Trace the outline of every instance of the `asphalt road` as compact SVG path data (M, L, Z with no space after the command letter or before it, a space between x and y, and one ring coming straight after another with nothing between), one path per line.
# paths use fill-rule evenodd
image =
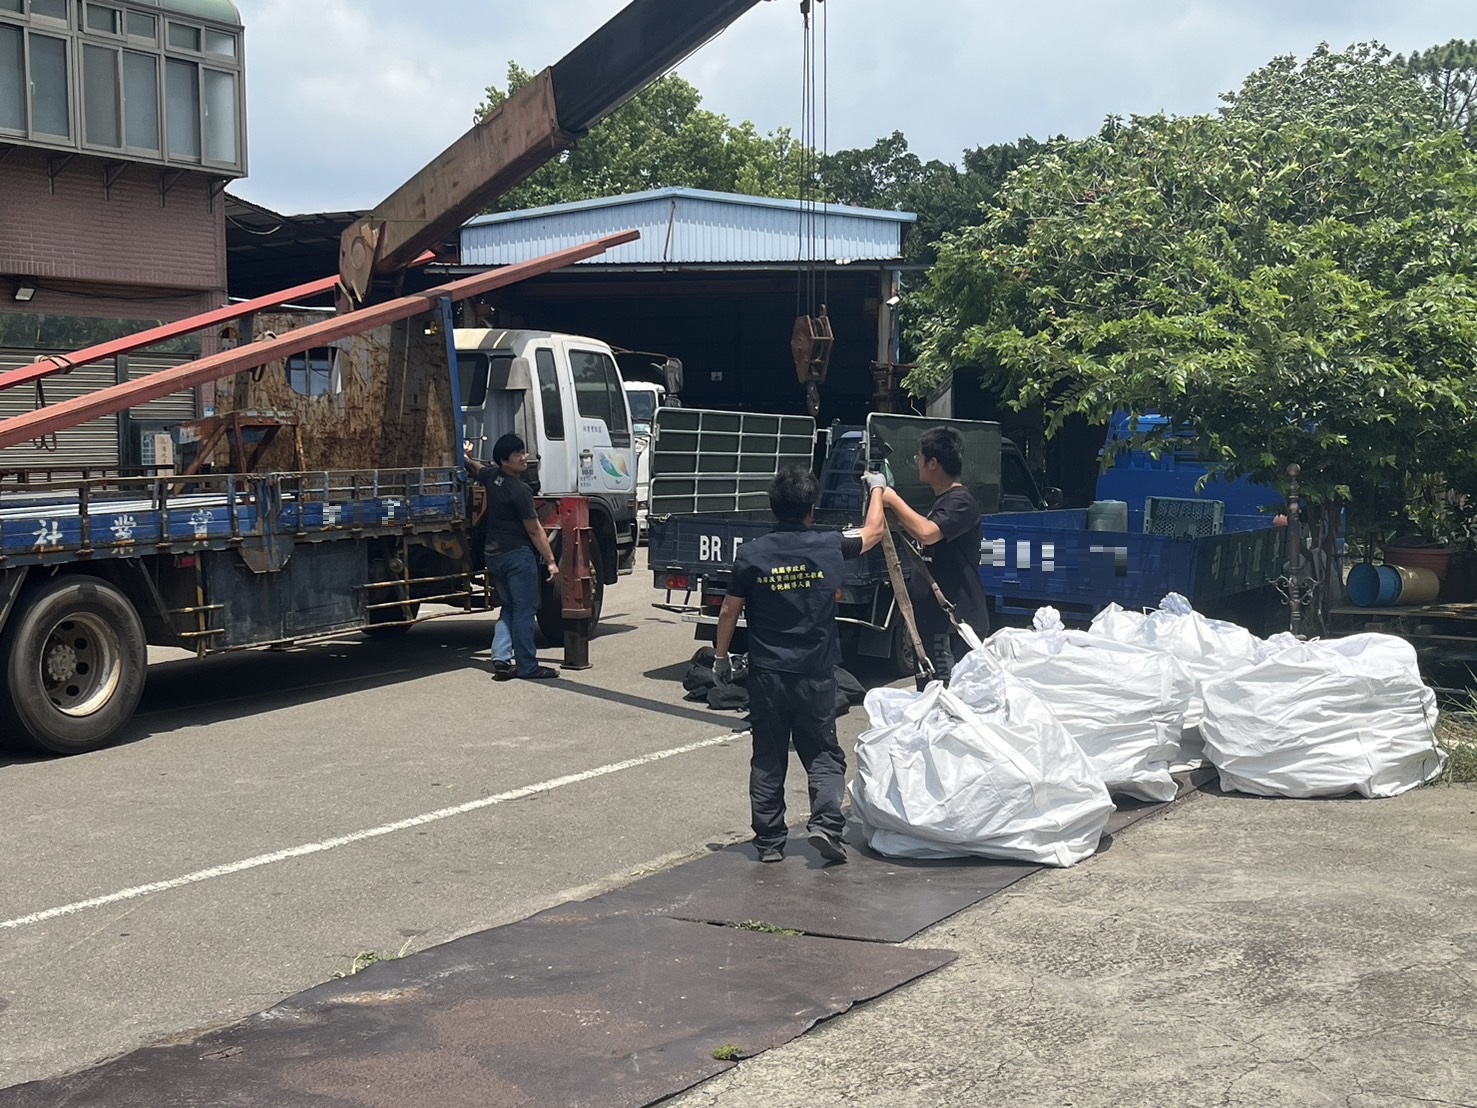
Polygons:
M347 969L356 953L412 951L600 891L719 844L747 838L747 738L733 732L741 717L684 702L680 677L695 646L690 626L649 606L658 596L642 571L607 592L604 631L591 645L592 668L553 682L492 682L487 660L492 618L476 614L428 623L391 642L353 636L285 651L259 651L201 661L159 655L135 723L121 744L67 760L0 757L0 1087L66 1072L162 1038L243 1017ZM791 817L804 817L803 776L793 767ZM855 709L840 728L848 747L864 721Z

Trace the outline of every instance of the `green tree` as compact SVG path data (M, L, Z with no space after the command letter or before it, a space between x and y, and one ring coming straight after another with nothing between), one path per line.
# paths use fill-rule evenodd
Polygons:
M1290 462L1302 466L1305 486L1322 503L1347 502L1361 526L1379 526L1406 512L1399 492L1408 479L1428 480L1472 465L1477 438L1477 157L1432 111L1420 86L1373 45L1337 54L1322 48L1301 67L1281 58L1249 78L1219 117L1133 117L1086 141L1060 143L1014 171L984 223L945 239L914 316L920 365L906 383L921 394L957 371L976 370L1016 408L1042 405L1051 432L1075 414L1101 424L1116 410L1160 412L1195 429L1222 471L1278 480Z
M674 186L787 197L799 195L801 148L784 129L762 136L751 123L733 124L725 117L703 109L697 88L674 74L653 83L595 127L573 149L539 169L528 180L499 199L495 210L511 210ZM482 120L534 76L515 63L509 63L506 87L490 86L474 115Z
M1402 66L1421 83L1436 100L1441 117L1463 133L1470 145L1477 145L1477 41L1453 39L1444 45L1396 58L1395 64Z
M915 212L919 219L904 245L904 261L931 265L936 260L937 244L944 235L983 220L982 207L993 199L1010 171L1045 147L1029 137L1012 144L997 144L964 152L961 168L935 159L925 163L911 152L905 136L898 131L868 147L840 151L821 160L820 183L827 197L848 205Z

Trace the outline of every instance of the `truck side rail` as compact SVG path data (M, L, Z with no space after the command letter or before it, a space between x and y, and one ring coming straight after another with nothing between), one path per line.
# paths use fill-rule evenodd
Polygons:
M88 559L250 547L283 538L307 542L450 529L466 520L465 480L460 466L299 473L114 476L73 480L20 481L0 483L0 567L56 564Z

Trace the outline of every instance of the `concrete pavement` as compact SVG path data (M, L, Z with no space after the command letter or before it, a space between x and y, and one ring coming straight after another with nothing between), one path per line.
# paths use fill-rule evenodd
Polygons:
M1124 833L1105 853L1069 871L1043 872L917 936L912 944L958 951L956 963L668 1102L669 1108L979 1108L1120 1108L1127 1105L1382 1108L1477 1105L1477 786L1436 786L1388 800L1284 801L1202 793Z

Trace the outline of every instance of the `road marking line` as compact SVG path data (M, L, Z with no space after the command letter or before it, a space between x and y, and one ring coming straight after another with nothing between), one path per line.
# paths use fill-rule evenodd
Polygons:
M710 747L732 742L742 734L734 732L548 780L365 830L204 869L178 877L134 887L0 922L0 930L13 929L160 892L171 890L210 879L234 874L291 859L319 853L512 801L525 798Z

